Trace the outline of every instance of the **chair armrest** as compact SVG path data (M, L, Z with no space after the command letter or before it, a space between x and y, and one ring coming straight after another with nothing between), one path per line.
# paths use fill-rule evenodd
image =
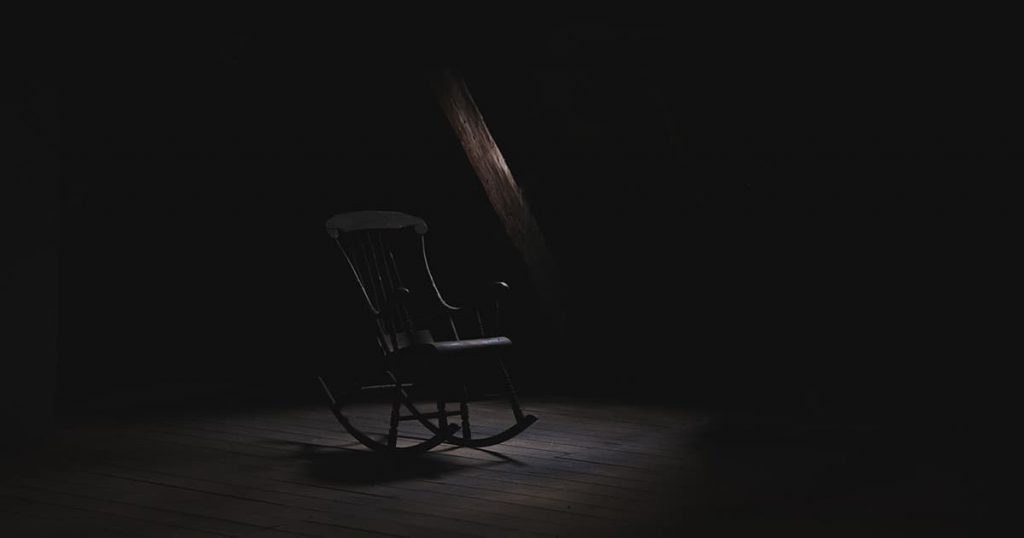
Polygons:
M495 281L487 288L481 292L477 293L468 303L460 306L453 305L445 301L442 301L443 308L449 312L455 312L470 308L479 308L484 305L487 301L492 300L497 303L499 301L510 292L510 287L506 282L500 281Z
M466 304L459 306L452 305L441 299L442 310L448 314L449 320L454 313L469 311L475 314L480 337L493 336L500 333L499 313L501 309L501 300L510 290L509 284L501 281L495 281L490 286L478 291ZM489 316L490 322L485 324L483 315Z
M503 281L496 281L491 284L492 292L499 296L506 294L510 291L510 285Z

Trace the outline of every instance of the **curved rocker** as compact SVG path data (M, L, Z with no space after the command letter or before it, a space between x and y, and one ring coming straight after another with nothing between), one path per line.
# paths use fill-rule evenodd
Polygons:
M394 446L377 441L355 426L341 411L341 406L322 377L317 377L330 402L330 408L333 414L342 427L359 442L371 450L379 452L410 453L426 452L444 442L460 428L458 424L448 424L443 417L439 419L440 425L436 426L430 423L426 418L415 406L402 386L394 375L388 372L389 376L393 381L397 396L410 412L414 416L424 424L433 436L414 445L403 447ZM392 433L397 438L397 430Z
M372 450L378 452L415 453L428 451L446 441L460 427L455 424L448 424L445 430L432 425L432 437L414 445L403 447L393 447L373 439L357 428L341 413L337 405L332 405L331 409L335 417L345 430L363 445Z
M526 415L519 420L512 426L497 434L490 436L479 438L466 438L463 436L454 435L454 430L442 441L462 447L476 448L480 448L494 445L502 443L518 435L538 420L535 415ZM435 433L442 433L436 427L431 424L428 428Z
M460 428L451 429L452 424L448 426L449 430L446 435L444 430L430 422L429 418L417 409L393 373L389 371L388 374L402 398L404 404L414 418L424 427L433 433L435 437L444 435L442 442L447 442L458 446L474 448L480 448L499 444L520 434L539 419L533 415L522 415L517 401L512 401L513 410L517 417L516 423L501 432L494 435L480 438L473 438L466 436L457 436L453 433Z

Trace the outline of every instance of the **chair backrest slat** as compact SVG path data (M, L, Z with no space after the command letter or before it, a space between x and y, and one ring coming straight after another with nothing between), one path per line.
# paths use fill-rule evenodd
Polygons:
M371 311L375 310L374 302L369 293L367 287L363 274L364 273L358 251L353 245L346 247L337 237L335 240L339 248L343 254L350 268L364 298L368 307Z
M391 293L393 293L399 286L394 277L389 259L387 246L384 237L384 232L378 230L375 235L376 239L375 249L377 254L378 262L377 266L382 272L384 278Z
M396 280L399 286L404 286L400 271L399 271L397 263L395 259L394 250L388 247L388 252L387 254Z
M378 251L385 278L386 278L392 295L400 288L404 286L398 271L397 263L395 259L392 239L390 232L380 231L377 234L377 239ZM406 304L402 303L394 314L395 318L393 322L398 330L405 331L411 330L412 326L411 317Z
M326 222L327 231L343 251L376 325L379 344L386 353L414 342L440 335L458 340L477 333L481 337L487 336L484 321L477 312L475 323L466 318L470 328L460 335L460 322L443 306L448 306L441 295L430 269L425 238L427 227L422 219L401 213L382 211L361 211L336 215ZM393 311L388 309L399 288L409 288L412 293L412 305L407 305L404 301Z
M368 231L364 237L364 244L366 251L370 276L374 284L379 291L377 309L380 310L385 306L385 299L388 295L388 292L383 281L380 270L380 266L376 255L372 233Z
M327 233L336 241L346 258L369 309L374 318L380 345L386 350L394 350L400 341L409 342L412 334L426 329L429 324L428 320L416 320L409 308L404 305L394 312L383 312L399 289L407 284L405 277L417 272L429 275L429 268L425 266L426 260L415 248L402 249L401 247L416 247L413 238L426 234L427 226L423 220L403 213L384 211L360 211L336 215L326 222ZM423 288L420 292L428 299L431 291Z
M366 231L366 236L370 257L373 261L374 275L381 291L382 303L377 306L379 311L387 307L390 300L395 295L397 287L389 269L384 242L383 231L379 230ZM393 312L383 312L384 316L381 318L386 330L393 340L396 333L403 332L407 330L400 316Z
M362 237L356 237L354 243L360 259L362 263L361 268L362 279L364 283L369 286L369 292L372 299L371 307L376 311L379 311L381 307L377 283L373 276L372 261L367 251L366 244Z

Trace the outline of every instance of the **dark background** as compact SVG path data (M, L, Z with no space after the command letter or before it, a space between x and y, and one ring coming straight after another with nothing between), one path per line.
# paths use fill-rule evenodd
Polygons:
M457 298L474 280L506 279L517 292L515 333L523 344L514 373L526 392L652 398L709 407L807 414L833 421L970 422L1000 388L1001 336L1008 329L1010 261L1016 249L1012 184L1021 178L1020 88L1014 85L1011 35L985 21L818 15L813 25L780 13L781 24L749 14L714 18L636 16L373 19L262 13L173 22L157 17L122 25L88 26L34 42L27 97L17 111L28 161L23 190L46 200L45 183L58 193L59 243L44 230L25 235L24 253L45 242L58 259L58 312L56 392L62 412L113 401L141 405L159 394L177 402L209 396L195 386L224 384L271 399L316 398L315 373L372 358L339 256L323 230L323 221L336 212L370 208L406 211L427 219L439 284ZM535 292L430 90L429 77L445 66L461 71L536 216L558 268L566 323L557 327L536 314ZM14 205L9 231L29 227L49 204Z

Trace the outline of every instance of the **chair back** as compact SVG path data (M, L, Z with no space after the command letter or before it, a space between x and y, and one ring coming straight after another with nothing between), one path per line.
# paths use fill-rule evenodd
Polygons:
M376 321L378 342L385 354L420 340L433 339L429 330L433 320L421 315L425 309L417 311L409 306L401 295L403 288L410 290L416 302L440 300L440 296L429 267L426 254L425 235L429 229L422 219L407 214L390 211L358 211L335 215L326 222L327 233L335 240L344 256L364 299L368 312Z

